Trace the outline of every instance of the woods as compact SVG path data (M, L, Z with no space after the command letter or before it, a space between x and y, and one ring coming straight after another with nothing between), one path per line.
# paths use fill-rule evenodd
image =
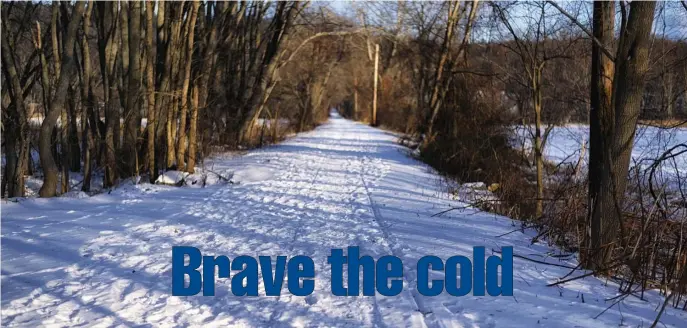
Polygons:
M269 99L268 85L272 82L278 59L286 52L282 48L289 26L306 4L295 2L265 3L241 2L160 2L149 3L80 2L74 3L10 3L3 5L3 76L12 86L3 90L3 115L9 119L5 136L11 136L4 152L18 155L8 157L5 176L13 179L3 179L3 195L10 197L24 196L24 169L34 169L28 163L31 144L39 149L40 167L44 174L40 197L51 197L70 190L68 172L79 172L83 163L82 191L90 191L93 172L104 170L103 187L113 187L124 179L141 176L154 183L160 171L172 168L193 172L199 154L207 153L210 144L251 145L252 129L261 113L257 109ZM30 140L29 122L37 117L42 121L38 140ZM30 96L32 106L40 109L27 115L26 96Z

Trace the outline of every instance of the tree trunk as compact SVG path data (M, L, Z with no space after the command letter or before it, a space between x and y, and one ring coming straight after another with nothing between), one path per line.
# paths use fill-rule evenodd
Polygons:
M186 122L188 110L188 94L191 77L191 68L194 45L194 34L199 4L198 0L191 3L191 11L189 14L185 36L186 36L186 47L183 82L181 93L181 106L180 110L178 134L177 145L177 165L180 170L184 167L186 150Z
M205 17L206 23L205 25L208 30L205 42L206 46L200 70L200 76L198 79L198 85L194 87L196 94L192 95L191 120L189 130L189 136L188 140L189 144L189 159L186 168L187 172L193 173L195 164L198 141L197 130L197 125L198 111L206 107L210 88L209 83L210 76L213 71L216 54L216 49L218 42L217 33L218 25L225 22L224 18L228 10L228 6L215 4L212 12L218 12L218 16L211 18Z
M610 153L610 149L603 142L611 138L613 125L613 110L611 106L612 90L612 84L614 72L614 63L601 49L599 44L592 41L592 54L590 92L590 107L589 118L590 130L589 153L588 224L588 230L585 234L585 250L581 252L581 259L585 267L593 270L601 268L602 262L595 266L593 253L599 250L601 246L601 212L598 200L599 196L602 177L604 173L604 155ZM615 2L598 1L593 3L593 33L595 38L600 41L602 46L612 49L614 37Z
M177 69L180 57L178 48L181 31L181 23L183 12L183 2L178 3L170 3L165 6L171 10L176 8L174 20L173 18L170 24L171 31L167 49L167 56L165 59L165 66L170 68L170 72L164 77L168 79L165 87L165 81L163 77L163 88L172 91L175 87L176 83L175 79L177 74ZM177 102L175 98L170 101L166 102L167 106L166 125L165 129L166 137L166 168L173 167L176 159L175 143L176 113ZM166 64L169 60L169 65Z
M58 34L60 30L58 26L59 16L59 2L54 2L52 5L51 31L52 47L54 67L54 76L60 76L61 71L60 54L60 49L62 49L59 45L59 38Z
M426 125L427 136L428 140L433 132L433 127L439 108L438 104L441 85L443 78L444 69L448 60L455 27L459 19L460 11L460 2L448 2L448 20L444 36L444 38L438 63L437 62L436 72L434 80L434 85L428 108L429 110L429 116Z
M272 125L272 142L275 143L278 141L279 131L279 116L280 108L279 104L276 104L275 106Z
M195 164L196 158L197 146L196 142L197 138L197 133L198 107L198 103L199 91L197 86L194 86L191 95L191 115L190 120L189 143L189 148L188 161L186 165L186 172L190 173L194 173Z
M626 27L622 30L616 57L616 64L613 81L612 107L614 111L614 120L612 134L601 138L601 145L607 145L609 151L604 159L599 189L593 210L600 222L592 222L591 233L593 249L588 261L591 265L591 269L605 268L612 260L612 252L618 242L622 240L623 235L622 212L628 173L637 120L639 115L645 77L648 67L650 35L654 16L655 2L632 2Z
M81 168L81 158L79 140L78 135L77 110L75 101L71 101L68 107L68 122L67 131L68 157L69 171L74 172L80 172ZM72 96L74 99L76 96L76 92L70 87ZM62 123L67 125L67 122Z
M237 140L239 144L244 143L250 136L253 127L260 114L259 110L263 107L258 105L260 101L264 102L263 96L270 82L267 76L273 76L277 66L276 60L281 44L284 40L284 36L290 25L292 18L292 13L299 4L289 4L286 2L278 2L276 10L273 20L271 34L272 34L265 51L259 64L260 68L257 73L251 88L250 96L241 108L243 114L240 115L240 119Z
M535 119L534 150L534 158L536 169L536 201L535 214L537 219L540 219L543 215L544 182L543 180L544 174L543 143L541 130L542 124L542 112L541 67L533 67L533 75L531 79L532 99L534 109Z
M358 97L358 80L357 76L355 77L354 78L354 86L353 84L354 92L353 120L357 120L359 119L358 114L358 102L359 104Z
M93 5L96 6L96 17L98 37L99 59L102 79L105 113L105 129L102 143L100 146L104 164L105 168L105 174L103 184L106 188L114 185L118 179L118 171L116 159L116 142L119 123L119 110L114 102L115 70L118 50L117 33L118 29L116 28L118 11L117 3L111 2L94 2ZM100 121L98 117L95 128L99 130L98 126Z
M115 80L117 88L121 111L121 116L115 127L115 149L117 154L121 156L118 167L120 176L125 177L131 173L131 169L129 155L124 144L127 140L126 130L130 108L127 102L136 96L132 96L128 84L131 78L132 70L130 67L131 63L130 34L129 30L130 26L129 19L131 2L119 2L119 27L116 32L120 43L120 50L118 53L118 63L117 74Z
M128 69L127 98L124 113L125 122L124 127L123 159L125 167L123 171L130 176L139 176L138 163L138 142L140 130L141 114L141 69L140 56L141 50L140 46L141 38L141 9L142 3L138 1L129 2L128 29L127 28L129 44L128 51L129 62Z
M157 178L157 172L155 163L155 143L156 135L155 130L156 126L155 95L155 82L154 75L155 61L156 53L155 55L154 33L155 34L153 17L154 17L154 2L146 2L146 38L147 60L146 78L147 94L147 122L146 126L147 132L147 163L150 182L154 183Z
M164 106L167 102L167 98L164 95L166 91L166 80L169 75L169 67L165 66L169 50L169 42L170 28L167 16L168 9L165 1L159 0L157 3L156 16L156 29L157 33L156 44L156 54L155 83L156 87L155 100L155 157L155 176L165 165L165 155L166 151L165 136L166 115L163 110Z
M90 32L91 19L91 15L94 4L92 1L88 6L84 15L83 28L82 49L83 73L81 95L83 104L82 127L82 135L84 147L84 179L82 185L82 191L86 192L90 191L91 179L92 177L93 155L97 154L95 137L98 136L97 119L94 109L93 96L91 88L91 77L92 71L90 57L90 50L88 42L88 36Z
M377 102L378 94L377 96L378 90L378 77L379 71L378 72L379 55L379 44L375 44L375 58L374 62L373 93L373 101L372 108L371 119L370 126L377 126Z
M46 116L41 126L39 140L40 161L44 171L44 182L38 194L42 197L53 197L56 192L58 171L53 156L51 149L51 137L57 120L60 114L64 109L65 105L67 90L71 76L73 75L74 63L73 55L77 29L82 17L85 6L85 2L77 2L74 7L71 19L67 28L65 37L61 64L61 68L55 94L52 101L52 107L50 111Z
M2 36L2 60L3 68L7 74L6 78L9 80L9 87L12 102L10 106L8 122L5 122L7 129L3 136L6 141L6 171L3 177L3 184L7 191L8 197L23 197L25 184L24 177L24 171L25 163L28 159L29 143L28 136L29 134L23 92L19 76L16 69L16 63L13 56L14 52L10 46L6 36ZM5 6L2 7L2 16L3 20L7 21L7 14Z

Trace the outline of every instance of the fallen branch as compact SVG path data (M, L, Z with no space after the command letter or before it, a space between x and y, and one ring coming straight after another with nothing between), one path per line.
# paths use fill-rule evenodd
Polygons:
M529 258L521 255L513 254L513 258L514 257L530 261L536 263L554 266L570 269L574 270L575 268L567 265L561 264L551 263L534 259ZM501 254L501 251L493 249L491 250L496 253Z
M227 178L216 172L209 169L203 169L206 171L216 175L221 179L219 180L223 180L229 183L230 184L237 184L229 179L231 179L231 177L229 178Z
M547 287L557 286L558 285L566 283L572 281L584 278L590 276L594 275L600 272L610 270L620 266L620 263L614 265L603 269L595 271L592 271L582 275L567 279L561 280L557 282L549 284L547 284ZM576 271L577 268L572 269Z

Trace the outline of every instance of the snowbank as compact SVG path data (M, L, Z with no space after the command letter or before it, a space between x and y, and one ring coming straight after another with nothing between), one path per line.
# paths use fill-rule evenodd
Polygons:
M173 185L180 185L188 175L188 173L180 171L175 170L171 170L163 173L159 176L155 182L156 184Z

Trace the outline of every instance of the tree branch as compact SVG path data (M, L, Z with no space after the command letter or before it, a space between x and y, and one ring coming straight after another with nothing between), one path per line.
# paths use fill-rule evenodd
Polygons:
M597 44L604 54L610 58L615 63L615 57L608 48L604 46L605 45L593 35L592 31L589 30L575 18L570 14L553 1L547 0L547 2L559 10L562 14L568 18L575 24L593 40L593 42Z

